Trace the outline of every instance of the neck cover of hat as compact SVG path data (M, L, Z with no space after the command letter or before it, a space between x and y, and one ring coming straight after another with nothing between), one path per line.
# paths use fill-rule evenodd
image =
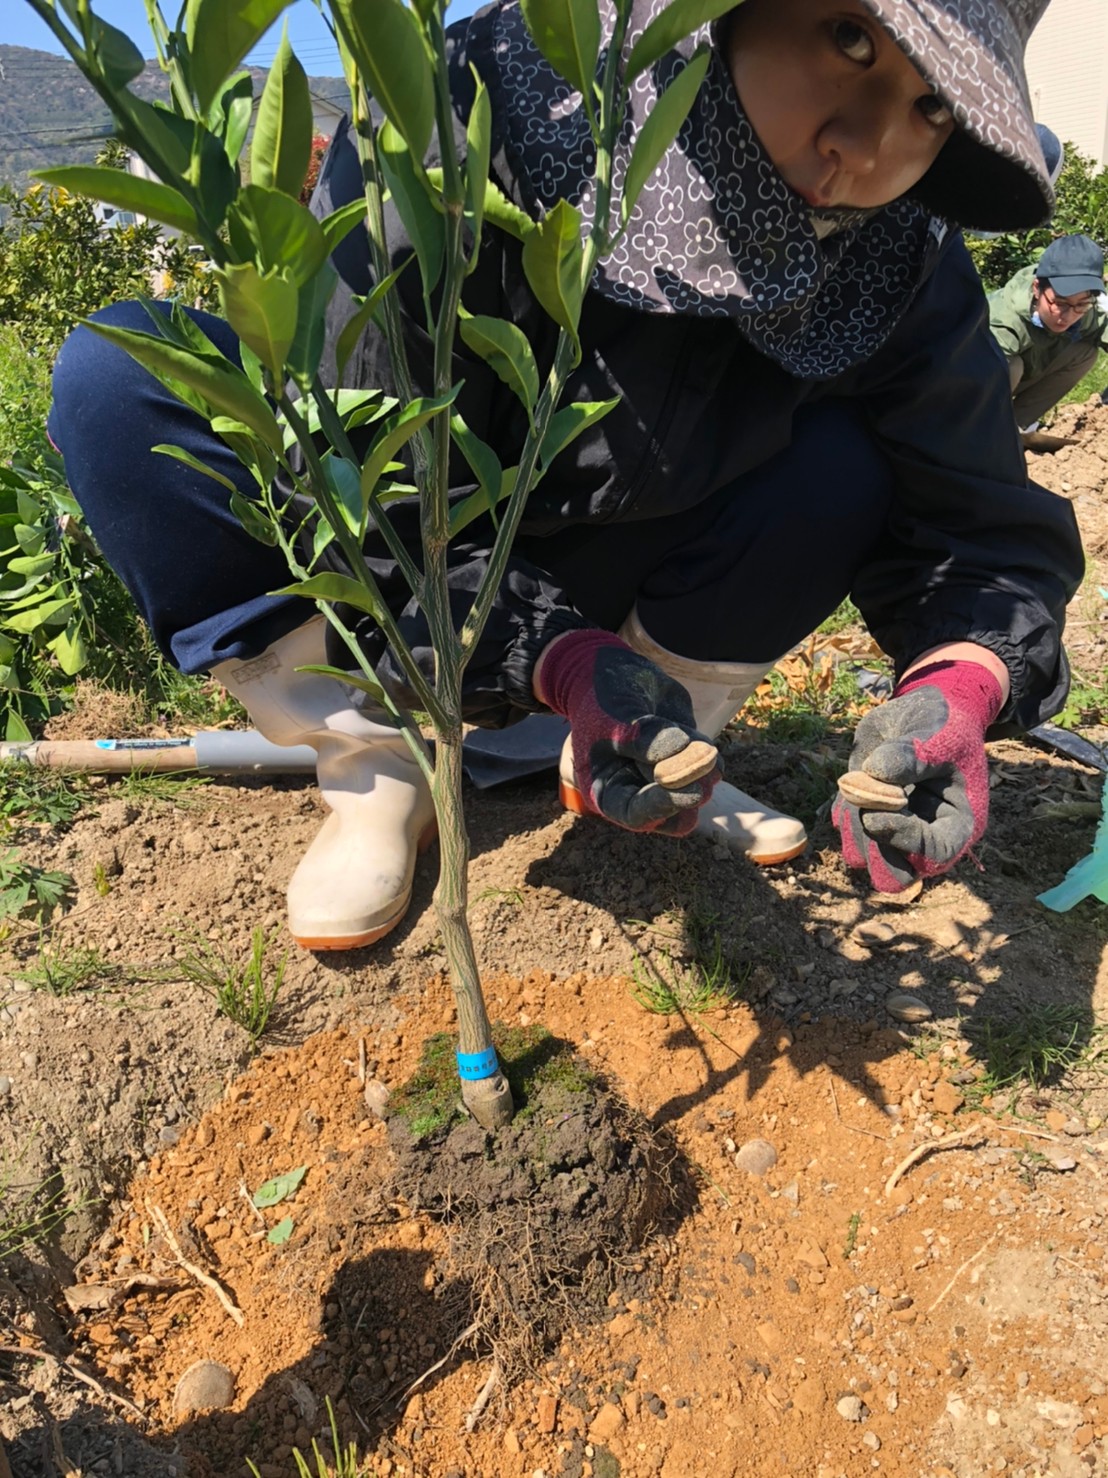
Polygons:
M745 339L795 377L826 380L871 357L889 337L909 305L946 228L919 205L903 198L875 211L814 212L778 175L745 116L710 27L704 26L635 80L615 157L613 199L617 202L635 139L658 98L703 41L714 43L709 68L684 128L641 193L620 244L599 266L592 286L606 297L643 311L732 318ZM532 205L548 211L561 197L580 208L587 228L593 218L595 151L579 95L552 70L531 39L518 4L507 3L495 18L494 49L505 141ZM667 0L635 0L626 46L633 43ZM612 33L613 12L602 0L606 37Z

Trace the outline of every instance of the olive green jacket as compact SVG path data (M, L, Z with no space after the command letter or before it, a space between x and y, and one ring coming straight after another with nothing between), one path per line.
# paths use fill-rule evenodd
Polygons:
M1059 349L1078 340L1097 344L1101 350L1108 352L1108 315L1096 301L1083 317L1059 335L1032 323L1031 291L1036 268L1028 266L988 297L991 330L1007 360L1020 357L1024 364L1024 379L1029 382L1038 378L1050 368L1051 360Z

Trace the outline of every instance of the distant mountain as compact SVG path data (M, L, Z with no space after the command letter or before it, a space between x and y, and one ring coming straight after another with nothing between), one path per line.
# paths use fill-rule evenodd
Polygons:
M111 126L110 113L70 60L44 51L0 44L0 182L24 188L36 170L63 164L92 162ZM144 73L130 85L135 92L147 100L169 100L168 81L156 62L148 60ZM346 89L342 77L309 77L309 87L317 96L345 103ZM254 68L255 95L259 95L267 73Z

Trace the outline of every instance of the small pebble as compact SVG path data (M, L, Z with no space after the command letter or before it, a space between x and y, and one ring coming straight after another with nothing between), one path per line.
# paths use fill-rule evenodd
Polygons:
M911 1023L929 1020L933 1015L932 1009L920 998L905 992L895 991L886 996L885 1006L890 1016L897 1020Z
M862 1422L866 1413L866 1409L861 1399L856 1396L848 1395L839 1399L836 1403L836 1411L841 1418L850 1422Z
M738 1168L745 1170L752 1175L763 1176L776 1165L778 1157L775 1148L768 1142L757 1137L745 1143L735 1155L735 1163Z
M0 1097L6 1097L11 1091L12 1085L12 1081L10 1077L4 1075L0 1075Z

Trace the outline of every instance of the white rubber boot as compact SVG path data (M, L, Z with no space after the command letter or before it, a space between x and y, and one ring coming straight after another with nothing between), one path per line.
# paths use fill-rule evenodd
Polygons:
M714 740L754 691L774 663L706 663L678 656L657 644L644 629L634 608L617 634L630 646L683 685L689 693L698 729ZM699 813L695 834L724 840L730 848L762 866L783 862L800 854L807 845L807 835L801 821L770 808L726 781L720 781ZM571 745L567 738L560 762L561 796L569 810L584 811L574 779Z
M326 619L320 615L276 642L255 660L220 662L211 672L243 704L258 731L271 742L287 746L307 744L316 750L318 787L331 812L294 873L288 888L289 931L301 946L315 951L361 948L381 938L400 922L409 907L416 855L435 838L434 812L429 787L401 734L393 725L366 717L337 679L295 669L325 662Z

